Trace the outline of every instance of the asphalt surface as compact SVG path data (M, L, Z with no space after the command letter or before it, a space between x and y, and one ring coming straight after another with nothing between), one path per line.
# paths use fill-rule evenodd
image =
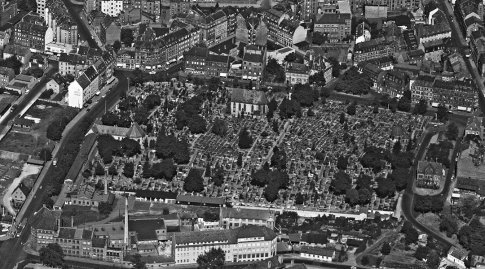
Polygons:
M27 93L25 95L22 100L17 106L4 120L0 126L0 132L6 127L7 123L15 118L28 104L36 95L40 93L42 89L51 78L58 70L56 67L51 67L50 69L32 89Z
M10 269L14 267L23 253L23 245L29 238L31 226L29 222L27 222L19 237L8 240L3 243L0 249L0 257L2 257L0 264L0 269ZM105 112L105 101L108 108L114 105L119 100L121 92L127 90L127 79L123 74L115 72L115 76L117 76L119 83L115 87L96 103L92 105L90 111L86 112L78 121L76 124L85 121L93 123L95 119L102 116ZM34 213L42 207L42 200L47 195L46 188L42 188L37 191L32 202L28 205L24 215L24 219L30 220ZM67 130L59 145L60 151L52 158L56 158L64 148L65 144L69 137L76 135L74 127L68 130ZM40 178L37 180L44 180L44 178Z
M82 20L79 14L81 11L82 7L77 6L71 3L70 0L63 0L63 1L67 8L71 16L71 18L73 18L76 23L78 27L78 33L81 39L87 41L90 47L93 48L99 48L98 44L96 42L91 35L90 31L89 30Z

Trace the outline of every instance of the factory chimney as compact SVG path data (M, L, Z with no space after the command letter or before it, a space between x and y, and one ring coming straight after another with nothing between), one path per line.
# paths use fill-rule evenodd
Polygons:
M108 193L108 187L107 176L104 176L104 194L107 195Z
M128 213L128 196L129 195L125 196L125 207L124 224L124 242L125 248L128 248Z

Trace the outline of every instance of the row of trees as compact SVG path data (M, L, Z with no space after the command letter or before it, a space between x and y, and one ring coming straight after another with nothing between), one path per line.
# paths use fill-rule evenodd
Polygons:
M124 156L129 158L141 153L141 149L140 145L137 141L128 138L124 138L120 141L115 139L110 135L104 134L98 137L98 151L103 160L104 163L107 164L111 163L113 160L113 156Z
M46 137L54 141L58 141L62 138L62 134L65 128L70 121L77 115L78 111L72 107L68 107L63 109L62 113L58 114L61 115L55 119L51 122L49 124L46 131Z
M276 169L272 170L269 169L269 165L266 163L262 168L252 173L251 178L251 184L257 186L261 187L265 187L264 192L264 196L268 202L274 202L278 197L278 193L280 189L287 189L289 182L289 178L288 174L284 171Z
M148 178L152 177L156 179L164 179L170 181L172 180L176 173L176 167L173 161L174 160L170 158L166 158L168 159L165 159L160 162L156 162L150 165L149 161L147 159L144 163L143 168L143 172L142 177L144 178Z
M187 126L191 133L197 134L206 132L207 128L207 124L206 121L200 114L202 110L201 105L202 107L203 100L201 96L197 95L189 99L179 106L175 114L176 126L179 130Z

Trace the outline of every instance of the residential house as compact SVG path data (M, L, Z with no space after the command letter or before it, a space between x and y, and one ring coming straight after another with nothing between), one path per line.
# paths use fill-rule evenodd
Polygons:
M14 206L21 206L25 201L27 197L30 192L30 190L25 184L21 183L20 183L17 188L15 188L11 195Z
M371 79L374 85L374 87L377 87L377 83L379 75L383 70L381 69L376 65L372 63L365 61L367 62L362 62L358 64L358 68L359 72L364 74Z
M52 79L48 81L45 88L48 89L52 90L54 94L58 94L59 92L65 88L66 84L65 80L64 80L60 74L56 74Z
M220 9L212 13L210 10L200 8L199 6L192 6L192 8L188 15L185 17L185 21L195 26L200 28L202 41L209 47L217 44L221 42L225 41L228 36L228 20L226 15L222 9Z
M291 20L288 14L283 13L275 9L270 9L264 13L264 18L266 25L268 29L268 39L282 46L287 47L291 47L295 44L299 43L306 40L307 36L307 30L299 21Z
M465 136L470 135L479 136L477 137L483 138L483 117L471 116L473 117L468 118L467 123L465 127L464 134Z
M245 115L251 116L255 115L257 116L266 114L268 110L267 106L268 104L268 100L265 93L261 91L252 90L237 88L231 88L231 115L237 117L241 115Z
M275 221L275 213L270 210L262 209L231 208L225 207L221 207L220 210L219 225L226 229L232 229L240 227L244 225L250 225L263 226L273 230Z
M398 98L402 96L405 90L409 88L409 78L406 73L390 70L392 71L385 71L380 73L377 80L377 85L376 89L378 93L388 94L391 98L398 97Z
M69 54L65 53L61 53L59 57L59 73L64 76L68 74L69 74L75 77L73 78L78 78L88 67L87 57L72 53Z
M31 229L32 245L35 250L39 251L43 247L55 242L55 237L59 227L60 227L60 223L61 211L53 210L43 206L32 216L31 223Z
M327 38L328 42L333 43L341 42L350 37L351 33L351 14L343 14L338 13L334 14L327 14L317 15L316 20L314 26L314 32L319 32L323 34Z
M13 69L11 68L1 66L0 69L0 87L4 88L15 76L15 73Z
M457 19L457 21L462 29L462 32L468 34L468 29L467 25L472 26L476 20L471 21L469 18L474 17L479 20L483 20L484 14L484 7L482 1L476 0L457 0L455 4L455 12ZM468 18L468 23L466 22Z
M45 70L48 68L48 64L47 57L45 57L45 55L38 53L34 53L29 60L29 68L38 68L44 70Z
M118 68L131 69L133 70L137 68L140 68L141 64L141 59L137 58L136 55L137 53L133 50L120 50L117 55L117 64L116 64Z
M58 56L63 53L68 54L72 52L73 52L74 47L70 44L59 43L55 42L50 42L52 43L46 44L45 49L45 53L49 55L56 55Z
M13 44L21 46L28 47L35 52L44 52L46 44L51 43L54 39L54 34L51 28L47 27L42 17L35 15L28 14L30 15L25 16L21 21L14 26L13 37Z
M300 255L302 258L306 258L321 261L328 262L332 262L335 257L335 249L331 248L312 247L308 246L302 246L300 251Z
M471 57L474 61L481 76L485 76L485 32L484 30L480 28L480 29L471 33L469 45L471 50Z
M95 208L99 208L97 207L101 204L99 203L112 204L114 201L115 196L111 193L103 193L103 191L96 191L94 187L87 184L79 186L72 191L65 200L64 203L66 205L73 205L90 207Z
M448 252L446 258L449 261L453 263L459 267L457 268L466 268L465 263L466 258L467 260L468 253L465 251L454 246L452 246Z
M77 24L71 16L67 8L61 0L53 0L46 3L45 13L43 15L48 27L51 28L54 34L54 41L58 43L62 43L76 45L78 44L78 33Z
M442 164L437 162L431 161L419 161L416 173L417 173L416 186L420 188L433 189L439 189L442 181L445 176L445 170Z
M233 229L223 230L184 232L174 234L173 246L175 254L175 260L176 264L195 264L199 255L203 254L212 248L219 247L225 252L225 262L245 262L265 260L276 255L276 234L270 228L259 226L249 225ZM258 247L255 249L256 243Z
M266 50L263 48L259 48L253 45L249 45L244 48L244 51L242 67L242 79L260 81L266 64Z
M389 41L384 38L379 38L377 39L373 39L369 41L366 41L356 44L354 48L354 62L358 64L358 63L369 60L379 58L386 56L392 56L396 51L396 45L394 41L389 40Z
M308 68L305 64L295 63L287 63L285 72L286 76L287 83L294 85L297 84L305 84L309 83L309 72Z
M90 19L90 26L94 31L102 43L107 44L112 44L116 41L120 41L121 33L121 24L112 17L101 12L92 12Z

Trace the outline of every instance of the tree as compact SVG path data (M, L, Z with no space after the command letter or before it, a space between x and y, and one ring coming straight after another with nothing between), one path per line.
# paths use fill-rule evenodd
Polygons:
M318 86L324 86L326 83L323 71L320 71L314 74L309 77L309 84L316 84Z
M322 33L318 32L314 32L313 35L312 39L312 43L317 45L321 45L325 42L326 38L324 37Z
M97 176L101 176L105 175L105 170L103 166L98 162L97 161L95 168L95 173Z
M363 188L358 190L359 198L359 203L364 205L369 203L371 201L372 195L371 191L370 190L366 188Z
M409 170L410 169L404 168L399 167L395 169L393 169L392 173L387 178L393 181L395 185L397 190L400 191L406 188L407 184L408 181L411 176Z
M337 160L337 168L340 170L346 170L348 165L348 157L346 156L339 156Z
M294 52L293 52L289 54L284 58L284 61L288 62L303 63L303 58L301 56Z
M34 0L19 0L17 5L18 9L27 12L34 12L34 14L37 10L37 2Z
M457 221L453 216L449 215L442 217L439 227L440 231L445 231L447 236L450 237L454 234L457 234L458 232L458 225Z
M40 152L39 153L39 158L45 162L50 161L52 158L52 154L50 149L48 148L42 148Z
M240 152L238 155L237 163L238 167L242 167L243 162L242 158L242 154Z
M354 205L358 203L359 201L359 191L355 189L347 189L346 192L346 200L352 205Z
M32 76L36 78L40 78L44 75L44 71L41 68L37 67L32 67L27 70L26 74Z
M361 264L365 266L369 265L369 259L367 255L364 255L361 260Z
M272 58L269 58L268 62L264 71L265 76L264 74L265 79L271 82L285 82L285 71L283 67L278 63L278 61Z
M305 198L300 192L296 194L295 200L295 204L300 205L302 205L304 203L305 199Z
M188 174L184 181L184 190L191 193L192 192L200 192L204 190L204 187L202 175L201 171L196 169L191 169Z
M219 187L223 185L224 181L224 171L222 167L218 164L217 163L212 177L212 182L213 180L214 185Z
M64 124L63 120L53 120L48 126L46 132L46 137L51 140L56 141L57 141L61 140L63 131L67 123Z
M221 137L225 137L228 129L226 121L222 119L218 118L216 118L213 125L211 129L212 133L213 133Z
M298 215L296 212L292 211L282 211L284 212L276 216L275 227L286 228L292 228L296 226L298 221Z
M422 99L415 105L413 112L415 114L419 114L423 115L426 114L427 110L427 105L428 105L426 100Z
M118 175L118 172L116 167L114 164L110 166L108 170L109 175L115 176L113 175Z
M279 110L279 114L281 118L286 119L291 118L294 116L301 116L301 106L299 102L293 98L290 100L286 98L280 103Z
M436 250L433 250L428 253L427 258L426 264L428 265L428 268L432 269L436 269L440 265L441 259L439 255Z
M332 67L332 76L334 77L338 77L340 76L341 66L339 62L336 58L332 57L329 57L328 60L330 64Z
M113 48L116 53L118 53L119 49L120 51L121 46L121 42L118 40L116 40L113 44Z
M134 34L132 29L126 28L122 28L121 31L120 39L123 44L127 47L131 47L132 44L134 40Z
M126 162L124 165L123 172L124 177L133 178L134 174L134 163L132 162Z
M0 66L8 67L13 69L16 75L20 74L20 69L22 66L22 62L19 61L15 55L4 60L0 60Z
M213 248L204 254L199 255L197 259L198 267L200 269L216 269L221 268L224 264L225 259L225 255L224 251L220 248Z
M40 261L45 265L52 267L63 267L64 265L64 254L62 248L56 243L49 243L48 245L41 248L39 252Z
M429 250L430 249L425 246L418 246L418 247L415 252L414 257L419 260L422 260L426 258L428 254Z
M405 234L405 243L407 244L416 243L418 240L419 235L417 231L414 227L410 227L412 228L406 229Z
M391 247L389 243L387 242L386 242L382 245L381 249L381 253L384 255L389 255L391 251Z
M456 140L458 137L458 133L459 131L457 125L453 122L447 126L446 135L449 140Z
M347 114L351 115L355 115L356 111L356 104L357 103L353 102L347 107Z
M141 260L141 255L137 253L132 256L131 256L129 260L134 264L133 268L136 269L147 269L146 264L146 263Z
M338 195L346 192L346 190L351 188L351 179L349 175L342 171L340 171L335 174L330 186L333 192Z
M54 93L53 89L49 89L51 88L44 90L40 96L39 98L42 99L50 99L50 98Z
M43 199L42 202L43 205L48 208L51 209L53 208L54 202L51 197L50 197L46 195Z
M448 119L448 110L443 104L439 104L438 108L437 109L436 115L437 119L438 120L442 122L446 122Z
M298 101L301 106L304 107L308 107L312 106L314 101L318 101L319 96L318 92L317 92L313 90L312 89L309 84L296 84L292 93L292 101L293 99L297 101Z
M410 90L405 90L402 97L400 98L398 102L397 107L400 111L409 112L411 108L411 94Z
M344 113L342 113L344 112L340 113L339 117L339 121L342 125L346 120L346 118Z
M113 207L112 204L105 202L100 202L98 208L99 213L103 215L109 215L112 211Z
M379 197L383 198L386 197L390 197L394 195L396 190L395 184L394 181L393 181L388 178L384 178L380 177L382 178L377 178L376 180L378 184L378 188L376 189L376 193Z
M400 153L402 148L402 146L399 140L395 142L393 146L393 153L396 155Z
M189 118L187 127L188 126L191 133L196 134L198 134L206 132L207 124L205 120L202 116L198 115L193 115L193 116Z
M249 133L247 129L248 128L244 128L240 131L239 135L238 144L239 148L244 149L250 149L253 143L253 139Z

